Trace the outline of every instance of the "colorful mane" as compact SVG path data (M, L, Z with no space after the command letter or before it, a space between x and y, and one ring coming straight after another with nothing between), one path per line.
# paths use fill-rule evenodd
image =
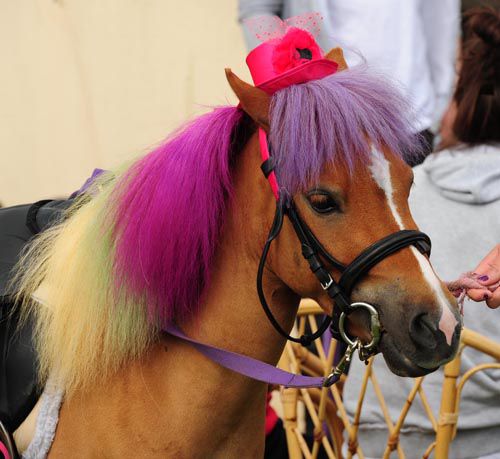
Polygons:
M91 387L129 360L141 356L151 343L158 338L158 331L167 323L196 316L200 301L210 282L211 267L232 193L232 167L239 149L235 141L235 132L243 126L246 115L236 107L221 107L196 119L177 132L156 149L123 171L107 175L95 184L92 199L83 198L75 204L65 222L39 236L22 258L17 275L25 316L34 313L42 383L49 376L69 393L78 387ZM325 164L338 162L353 168L357 159L368 160L372 143L402 156L416 150L417 140L411 133L406 107L396 90L385 81L369 74L365 68L354 68L311 83L289 87L277 92L271 100L271 140L280 184L292 194L314 183Z

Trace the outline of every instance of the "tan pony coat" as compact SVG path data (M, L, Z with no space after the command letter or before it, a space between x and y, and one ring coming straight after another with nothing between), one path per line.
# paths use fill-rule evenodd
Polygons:
M189 345L169 336L163 336L160 341L152 344L140 358L131 361L91 390L76 390L63 404L50 458L80 458L127 457L192 459L203 458L257 458L263 456L266 385L231 372L206 359ZM255 277L262 248L274 215L275 202L268 185L260 170L261 161L258 140L255 133L238 157L234 172L234 195L213 267L211 283L196 321L180 324L187 335L198 340L274 364L278 362L285 343L272 327L261 309L255 287ZM338 167L327 167L319 180L345 196L346 208L340 219L314 219L305 197L301 195L294 197L300 214L330 252L343 262L349 262L362 250L377 240L400 229L386 194L369 170L369 165L357 164L352 174ZM332 305L301 256L300 244L286 219L283 229L271 251L264 281L264 289L276 316L285 329L291 330L300 297L313 297L330 313ZM411 296L419 304L441 307L413 251L409 248L393 255L376 266L354 292L353 299L373 300L378 303L399 304ZM382 154L389 163L394 205L406 229L417 228L408 209L407 199L412 179L411 171L400 158L387 151ZM269 98L262 92L244 83L228 70L228 80L241 101L243 109L260 125L268 129ZM369 336L361 318L351 323L352 331L368 340ZM451 304L454 299L442 291Z

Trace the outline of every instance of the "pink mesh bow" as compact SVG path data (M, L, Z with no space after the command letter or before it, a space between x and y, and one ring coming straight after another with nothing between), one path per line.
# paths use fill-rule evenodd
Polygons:
M269 40L278 39L282 38L291 27L305 30L315 37L319 34L323 18L321 14L317 12L313 12L296 16L283 20L276 16L258 16L250 18L244 21L247 26L255 35L260 41L265 42Z

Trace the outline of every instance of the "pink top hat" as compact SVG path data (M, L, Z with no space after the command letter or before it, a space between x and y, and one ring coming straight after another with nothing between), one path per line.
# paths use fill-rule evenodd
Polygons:
M258 46L248 54L246 60L255 86L265 91L270 95L279 90L294 84L304 83L309 81L323 78L336 72L339 65L333 61L324 58L323 52L316 42L312 34L305 30L297 27L288 27L285 34L278 38L272 38Z

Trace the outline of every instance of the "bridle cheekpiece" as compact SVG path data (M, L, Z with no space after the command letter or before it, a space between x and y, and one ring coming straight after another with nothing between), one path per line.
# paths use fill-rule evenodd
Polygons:
M330 380L335 379L336 373L344 371L338 368L347 364L356 348L362 360L366 360L369 356L375 354L382 334L378 310L372 305L365 302L351 302L351 294L354 287L372 268L386 258L404 248L414 245L422 254L430 255L431 241L427 235L417 230L401 230L384 237L363 250L353 261L346 265L335 258L326 250L300 216L292 199L284 190L280 190L274 167L272 154L265 130L259 128L259 139L261 155L263 162L261 168L270 185L276 200L276 209L273 223L263 249L257 274L257 290L262 307L274 328L286 339L307 346L323 335L329 326L333 337L347 345L347 350L343 359L332 374ZM314 333L293 337L283 329L274 316L264 294L262 282L266 260L272 241L277 238L281 230L285 216L287 216L301 244L302 255L322 287L334 304L331 317L326 317ZM369 313L371 338L370 343L363 343L358 339L353 339L347 332L345 325L346 317L357 309L364 309ZM341 275L337 282L325 266L323 260Z

